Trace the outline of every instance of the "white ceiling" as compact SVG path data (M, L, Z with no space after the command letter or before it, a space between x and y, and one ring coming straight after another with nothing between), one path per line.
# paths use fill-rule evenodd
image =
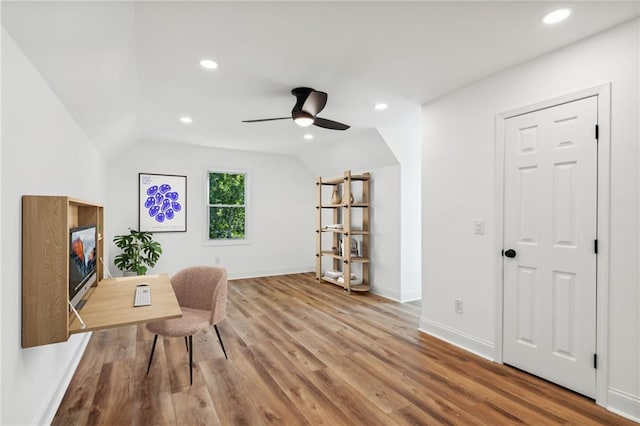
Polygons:
M146 139L297 155L306 149L343 140L366 130L397 126L408 116L414 117L421 104L490 75L638 16L638 1L610 1L560 2L556 1L446 2L317 2L299 1L277 2L166 2L12 2L2 1L2 24L38 69L80 125L108 156L118 152L129 144ZM309 86L329 93L328 104L320 116L350 124L352 128L344 132L316 128L303 129L288 121L247 124L240 120L288 116L295 101L289 90L297 86ZM566 22L547 28L539 21L545 13L559 6L572 7L573 14ZM205 71L197 64L202 57L214 58L221 65L216 71ZM374 111L373 104L383 101L389 104L388 111ZM182 114L194 117L191 125L181 124L178 120ZM309 131L316 137L311 142L303 140L302 135Z

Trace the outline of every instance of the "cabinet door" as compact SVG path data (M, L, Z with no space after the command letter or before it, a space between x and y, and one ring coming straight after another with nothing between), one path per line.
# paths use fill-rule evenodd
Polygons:
M68 341L68 306L67 302L68 286L68 203L66 197L23 196L22 257L22 346L26 347Z

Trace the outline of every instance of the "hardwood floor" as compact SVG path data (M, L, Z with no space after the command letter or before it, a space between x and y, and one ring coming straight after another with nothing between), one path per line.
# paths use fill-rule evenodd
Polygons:
M218 326L230 359L225 359L213 329L194 335L194 385L189 386L188 358L183 338L159 339L149 376L144 375L153 336L142 325L95 332L54 419L53 424L154 425L263 425L409 425L600 424L631 425L636 424L607 411L588 399L512 368L485 360L417 331L420 308L418 303L399 304L370 294L347 295L339 288L330 284L318 284L311 273L230 281L227 319Z

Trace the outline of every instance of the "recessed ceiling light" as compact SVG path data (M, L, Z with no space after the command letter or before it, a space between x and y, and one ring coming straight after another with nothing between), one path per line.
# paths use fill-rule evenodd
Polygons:
M200 65L204 68L209 69L217 69L218 67L218 63L210 59L203 59L200 61Z
M377 110L386 110L388 107L389 106L385 103L379 103L374 106L374 108Z
M193 122L192 118L187 116L182 116L184 117L180 117L180 121L185 124L189 124Z
M571 13L571 9L565 8L561 8L563 9L558 9L551 12L545 15L542 21L548 25L555 24L563 21L569 17Z
M311 140L315 137L311 134L306 134L302 137L305 137L303 138L307 140Z

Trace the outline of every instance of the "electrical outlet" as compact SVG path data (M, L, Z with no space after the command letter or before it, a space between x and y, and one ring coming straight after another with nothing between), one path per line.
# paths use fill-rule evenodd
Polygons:
M217 257L215 259L215 264L218 265L220 264L220 259L221 258Z
M461 300L455 299L454 302L454 309L456 313L461 314L463 313L463 301Z

